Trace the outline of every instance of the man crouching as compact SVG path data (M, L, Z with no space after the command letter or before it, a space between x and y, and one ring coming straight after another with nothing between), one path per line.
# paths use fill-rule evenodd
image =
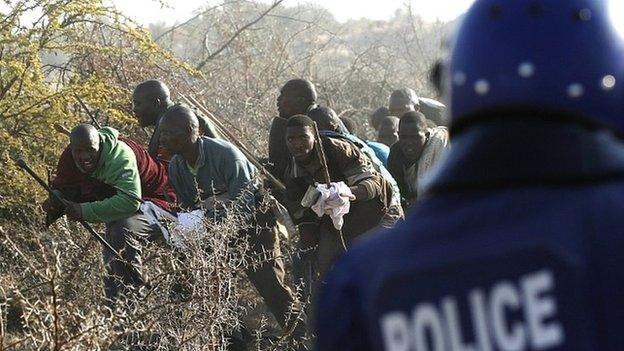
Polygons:
M257 187L252 183L257 170L236 147L227 141L199 136L198 120L193 111L183 106L177 105L170 108L160 120L161 141L165 148L174 155L169 164L169 174L171 182L179 198L181 207L187 209L205 208L211 219L218 219L225 214L214 207L213 198L243 202L239 208L249 220L249 228L240 231L239 235L247 237L252 251L250 255L258 256L265 252L269 252L271 257L256 266L247 268L245 272L283 329L291 331L295 338L305 334L305 324L297 317L300 309L293 293L284 282L284 262L280 251L275 220L272 214L255 212Z
M169 210L169 201L175 202L176 196L169 184L166 171L162 165L154 160L141 146L129 139L120 136L117 130L106 127L98 130L90 124L80 124L71 131L70 144L64 151L59 160L55 177L49 185L68 201L65 206L51 196L44 204L44 210L48 213L47 220L48 226L65 213L70 219L106 224L105 240L122 256L123 261L119 260L110 250L103 248L104 262L108 272L104 280L106 296L110 303L114 302L120 293L124 293L128 287L139 288L144 282L140 269L140 249L138 238L151 240L163 235L158 227L150 225L147 218L139 209L141 199L151 202L165 210Z
M326 273L331 266L336 255L358 236L366 232L381 228L391 202L392 190L390 185L376 169L368 157L363 154L357 146L345 140L321 136L318 141L315 123L306 115L295 115L288 120L286 138L286 143L292 158L284 176L287 187L286 193L288 209L300 231L300 249L307 252L316 248L308 257L313 260L321 277ZM318 184L325 184L329 181L333 184L340 184L344 189L339 191L340 198L350 199L350 203L343 203L342 218L321 213L314 206L308 206L303 203L318 203L318 196L307 199L315 192L310 190ZM302 272L305 280L314 285L316 280L316 274ZM321 145L326 159L322 160L318 149ZM342 228L337 230L337 221Z

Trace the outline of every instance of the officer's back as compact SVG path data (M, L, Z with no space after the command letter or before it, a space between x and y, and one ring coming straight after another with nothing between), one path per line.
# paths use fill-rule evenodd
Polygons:
M541 182L515 174L511 161L501 166L514 184L485 186L478 182L462 182L469 177L446 178L438 183L438 193L409 215L405 224L387 235L377 236L374 240L354 249L338 266L329 281L330 286L323 299L331 309L320 307L322 311L353 313L352 308L361 314L362 330L349 340L369 340L374 349L405 350L617 350L616 345L624 345L624 335L617 331L624 320L624 271L621 253L624 248L621 219L624 213L624 180L612 178L609 167L558 182L545 178ZM342 334L340 322L334 324L329 317L329 322L319 321L319 327L336 328L329 338ZM565 159L578 150L582 154L587 149L571 146L570 153L558 154ZM561 170L570 165L536 164L545 168ZM417 341L431 338L430 347L417 347ZM624 171L624 160L619 156L617 173ZM452 192L441 187L449 185L455 188ZM362 345L352 349L365 350L370 349ZM466 145L462 141L454 147ZM617 150L624 155L624 147ZM462 181L461 186L451 181Z
M422 202L399 228L385 235L377 235L350 250L336 265L321 296L317 326L319 350L620 350L624 344L624 334L619 330L624 320L624 268L620 253L624 248L624 144L615 134L624 132L624 52L621 35L613 25L624 13L608 13L609 1L570 0L566 1L507 1L481 0L473 5L462 25L447 70L454 147L430 181L429 198Z

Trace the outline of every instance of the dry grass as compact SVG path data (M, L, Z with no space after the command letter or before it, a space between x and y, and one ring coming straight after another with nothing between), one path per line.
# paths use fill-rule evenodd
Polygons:
M99 244L74 223L61 220L48 229L29 224L0 227L0 250L2 257L0 280L0 350L124 350L142 344L150 345L154 350L227 350L233 336L242 337L252 350L289 350L292 344L287 336L283 336L277 324L244 274L245 267L259 263L262 258L248 256L249 243L237 233L244 226L245 220L232 208L228 216L222 223L206 222L209 234L203 238L188 239L185 250L173 249L163 242L143 243L143 270L149 286L129 292L120 299L113 310L108 307L103 298L102 278L104 270ZM292 252L288 243L283 246L284 252Z

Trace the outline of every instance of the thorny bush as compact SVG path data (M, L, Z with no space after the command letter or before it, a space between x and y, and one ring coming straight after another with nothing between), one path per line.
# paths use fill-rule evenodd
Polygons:
M53 130L56 123L69 128L80 122L97 122L117 128L125 135L146 143L146 133L140 130L131 116L130 98L133 87L145 79L158 78L169 84L175 102L182 94L196 96L259 156L266 156L269 124L276 112L275 99L280 85L295 76L311 79L317 86L320 102L355 118L360 126L366 126L368 113L385 103L391 89L409 85L425 96L434 95L426 80L428 67L439 56L445 23L424 23L409 7L388 21L361 20L338 23L328 11L312 6L287 7L282 4L243 0L228 0L204 6L189 21L170 26L154 23L147 31L101 0L4 0L0 30L0 349L95 350L141 341L156 342L161 349L214 350L225 349L227 336L243 334L255 341L254 349L288 350L279 338L275 320L257 316L270 316L242 271L259 258L245 255L247 243L235 234L246 225L233 215L221 224L212 224L207 238L190 244L184 253L167 248L162 242L143 245L144 271L149 280L149 287L126 296L122 308L110 311L103 301L101 248L77 223L61 221L48 229L43 227L38 204L47 196L15 166L11 158L20 154L42 175L54 166L68 138ZM281 252L288 258L296 253L294 242L284 241Z
M145 287L127 292L111 309L104 299L102 280L105 269L102 262L100 245L75 223L62 219L48 229L38 228L34 225L17 227L0 226L0 248L2 256L0 283L0 350L124 350L136 345L148 345L156 350L225 350L234 338L258 350L287 350L294 344L287 335L281 335L276 323L263 308L261 300L246 278L244 268L256 266L271 257L269 252L259 255L250 255L248 238L240 235L240 230L248 228L248 214L241 213L235 205L231 205L223 222L205 221L206 232L187 236L184 249L174 249L162 240L142 243L143 272L147 282ZM267 211L269 206L263 203L256 211ZM287 246L284 252L292 252Z

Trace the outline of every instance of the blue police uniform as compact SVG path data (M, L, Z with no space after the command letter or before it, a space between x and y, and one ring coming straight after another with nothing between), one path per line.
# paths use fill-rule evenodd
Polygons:
M352 249L334 268L321 295L317 325L319 350L619 350L624 343L624 334L618 331L624 319L624 257L624 239L621 219L624 215L624 146L605 133L585 131L578 127L520 126L513 130L494 124L480 130L468 131L455 140L454 149L432 186L432 197L417 208L390 236L378 235ZM418 345L427 338L430 344Z
M464 19L445 69L450 98L454 147L429 180L428 195L399 227L356 244L336 264L327 277L316 311L317 350L444 350L477 351L518 350L623 350L624 334L620 330L624 320L624 235L624 143L620 137L624 129L624 13L611 11L616 0L515 1L477 0Z

